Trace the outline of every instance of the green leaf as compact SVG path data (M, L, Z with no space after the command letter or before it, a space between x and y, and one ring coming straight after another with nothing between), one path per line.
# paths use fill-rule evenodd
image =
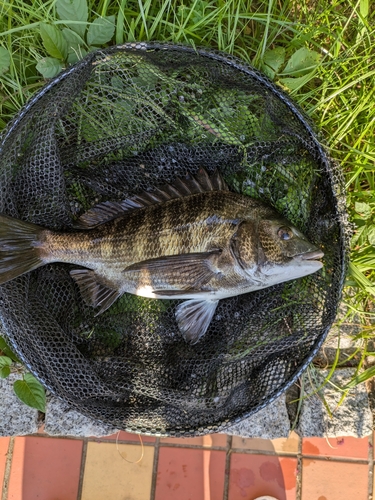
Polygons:
M10 374L10 367L7 365L0 367L0 378L7 378Z
M372 211L370 205L366 203L362 202L355 202L355 211L361 215L363 219L367 219L371 217Z
M12 363L12 359L7 356L0 356L0 366L4 366L6 365L10 366Z
M0 47L0 75L8 71L10 64L10 55L8 50L3 47Z
M12 364L12 360L9 357L5 356L0 356L0 378L6 378L10 373L10 365Z
M62 33L68 45L68 50L73 47L75 48L79 46L84 46L85 44L84 40L81 37L81 36L71 29L69 28L63 28Z
M375 297L375 287L371 281L363 274L353 262L349 262L349 274L354 278L358 285L359 285L370 294Z
M87 34L87 43L90 45L102 45L110 41L114 35L115 27L115 17L113 14L112 16L102 17L97 17L94 21L89 27Z
M62 32L55 26L46 24L47 23L40 23L40 30L44 46L49 55L55 58L65 60L67 56L68 52L68 46L66 41L63 36Z
M276 73L279 71L280 67L284 64L285 58L285 49L282 47L276 47L275 49L271 50L267 50L264 55L263 62L271 68Z
M348 389L353 388L361 383L362 383L375 376L375 366L372 366L353 378L350 382L343 387L344 390Z
M266 76L272 80L275 78L275 71L273 71L270 67L265 64L262 64L261 66L261 70L263 71Z
M83 24L77 23L69 23L69 27L81 37L83 38L85 33L88 16L88 8L86 0L57 0L56 5L57 13L61 20L68 21L79 21Z
M286 66L281 74L284 75L292 75L296 77L302 76L309 72L318 65L320 59L320 55L316 52L307 48L303 47L297 50L289 59Z
M363 18L365 18L368 16L369 10L369 1L367 0L360 0L360 13Z
M30 407L35 408L42 412L45 412L46 399L45 396L45 391L43 387L37 379L30 373L23 374L23 380L18 380L13 384L14 391L20 400Z
M308 82L314 76L314 72L312 72L307 75L301 77L295 78L280 78L279 80L280 82L291 90L296 90L300 88Z
M366 241L367 243L367 238L369 230L368 226L364 224L363 226L358 228L356 232L353 236L351 242L352 249L353 247L354 249L356 245L362 246Z
M88 52L82 47L86 45L83 39L75 32L68 28L64 28L62 31L64 37L67 42L68 46L68 54L67 61L69 64L73 64L84 57Z
M10 349L5 340L3 337L0 337L0 351L6 356L10 358L14 361L17 362L21 362L20 360L14 352Z
M37 63L36 68L43 76L45 78L52 78L59 74L63 67L62 63L57 59L48 57L44 58L43 58Z
M369 229L367 235L369 243L373 246L375 246L375 227L373 224Z
M69 64L74 64L78 61L82 59L87 53L88 52L84 49L80 47L79 47L77 51L76 51L73 50L69 52L67 61L68 61Z

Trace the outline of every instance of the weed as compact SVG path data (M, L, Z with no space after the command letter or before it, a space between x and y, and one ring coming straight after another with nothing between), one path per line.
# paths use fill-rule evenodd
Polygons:
M185 4L182 0L138 0L100 0L96 2L83 0L36 0L31 3L20 0L3 0L0 10L0 130L45 82L44 78L51 77L95 48L137 40L159 40L215 48L240 57L266 73L268 77L288 90L321 131L332 156L341 164L346 180L348 212L354 229L351 252L351 260L343 299L348 310L348 322L355 314L363 326L362 332L354 339L362 350L362 363L367 353L367 341L374 336L372 327L374 316L371 306L375 292L375 186L374 169L375 153L374 60L375 10L367 0L332 1L290 0L282 2L271 0L194 0ZM186 112L191 123L211 131L213 136L225 133L230 142L232 130L219 130L214 112L207 109L204 114ZM246 115L240 98L233 107L233 112L250 123L254 117ZM372 376L374 371L369 370L357 375L346 389ZM288 190L285 194L286 200L292 194ZM257 124L252 124L256 134Z

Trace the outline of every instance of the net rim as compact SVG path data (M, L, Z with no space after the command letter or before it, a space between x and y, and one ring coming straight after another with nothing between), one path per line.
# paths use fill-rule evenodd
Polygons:
M11 137L24 117L32 110L33 106L55 86L80 68L89 64L100 58L104 58L117 52L132 50L136 51L161 50L168 50L178 52L193 53L202 57L209 58L230 66L250 76L256 80L285 103L306 130L315 146L319 160L326 168L331 177L330 181L337 212L342 218L340 222L341 240L345 242L347 238L343 222L346 216L345 210L340 205L340 196L334 189L334 181L332 173L332 162L325 148L319 141L316 132L309 119L299 107L293 102L288 94L256 69L238 58L222 52L205 48L195 48L184 45L153 41L151 42L134 42L113 46L106 49L93 52L77 63L59 74L49 82L29 100L8 125L1 137L0 155L3 147ZM142 432L149 435L162 436L198 436L213 432L221 431L251 416L274 401L293 385L306 369L319 350L326 338L330 329L329 325L316 341L310 352L298 369L288 381L283 384L270 396L266 400L250 410L235 417L232 417L230 421L221 421L213 424L212 429L180 428L162 433L146 431L133 427L125 426L124 430L131 432ZM341 259L340 288L338 294L341 298L348 260L347 245L343 244L341 248ZM43 385L60 399L65 402L64 398L57 394L53 388L35 371L24 356L20 354L21 359L30 372L43 382ZM109 423L93 415L86 408L83 410L73 403L69 402L77 411L104 423ZM19 349L8 339L18 355ZM339 302L335 305L337 310ZM345 195L342 193L343 200Z

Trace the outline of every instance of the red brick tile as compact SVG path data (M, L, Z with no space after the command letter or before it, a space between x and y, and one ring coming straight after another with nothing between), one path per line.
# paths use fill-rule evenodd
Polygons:
M9 437L0 437L0 488L2 487L4 478L5 468L7 459L7 455L10 439Z
M124 431L120 431L119 436L118 433L103 437L94 439L98 442L102 440L105 441L116 441L118 434L118 440L119 442L124 441L129 441L139 443L141 442L140 437L140 435L135 433L129 433ZM141 438L143 443L150 442L154 443L156 440L156 438L152 436L142 435L141 434Z
M227 434L208 434L208 435L191 438L172 438L174 437L163 438L160 440L161 444L174 444L183 446L186 445L193 445L205 447L221 447L225 448L227 444Z
M303 459L302 470L302 491L301 500L368 500L368 464L362 464L339 462L332 462L324 460Z
M263 495L267 495L275 497L279 500L295 500L296 494L297 459L288 457L282 458L277 456L233 453L231 457L228 500L252 500Z
M49 500L53 499L76 500L77 498L83 441L76 440L35 437L17 437L15 441L10 476L8 500Z
M363 438L345 437L339 437L337 438L304 438L302 442L302 454L312 456L324 456L362 459L367 460L368 458L369 442L368 437Z
M159 456L155 500L201 500L210 499L214 500L223 498L225 471L225 465L226 455L225 451L165 447L159 449Z

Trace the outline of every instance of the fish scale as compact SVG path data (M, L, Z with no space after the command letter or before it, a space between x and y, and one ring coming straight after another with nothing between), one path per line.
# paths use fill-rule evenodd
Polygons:
M172 200L160 207L147 207L142 210L143 213L130 213L110 223L105 229L108 239L108 244L113 250L114 256L126 265L130 265L139 260L153 258L164 255L173 255L177 253L204 251L210 244L211 239L226 238L232 233L236 219L227 217L233 209L233 201L232 193L225 193L213 192L193 195L181 203L177 200ZM104 227L92 230L91 239L103 238ZM221 211L227 218L218 218L215 224L209 220L207 224L205 221ZM209 202L212 202L213 207L209 208ZM111 242L111 238L116 241Z

